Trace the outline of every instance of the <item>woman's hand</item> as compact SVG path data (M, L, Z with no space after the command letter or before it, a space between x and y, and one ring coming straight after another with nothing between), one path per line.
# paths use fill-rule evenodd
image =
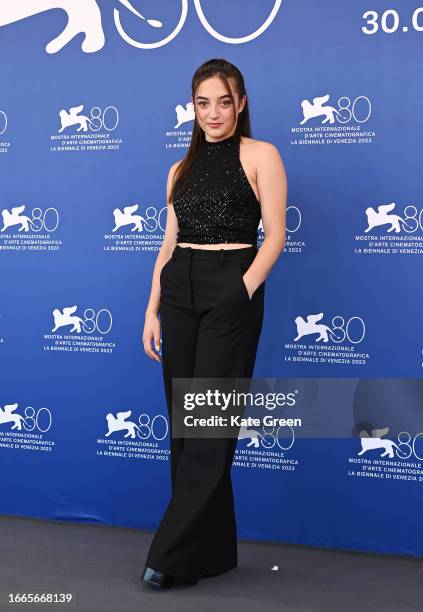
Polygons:
M146 312L145 318L145 322L143 334L143 340L144 350L146 354L153 359L159 362L161 361L160 356L153 350L152 345L152 340L154 343L154 348L158 353L160 349L160 344L161 326L160 321L157 315L158 314Z

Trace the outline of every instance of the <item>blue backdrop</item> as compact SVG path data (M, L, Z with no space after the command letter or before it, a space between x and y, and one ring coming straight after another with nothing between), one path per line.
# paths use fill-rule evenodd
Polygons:
M190 100L190 78L199 64L212 57L226 57L245 74L254 137L276 144L284 161L289 181L286 248L266 281L265 319L254 376L286 380L275 384L298 391L305 421L319 423L314 435L300 437L291 429L239 440L233 471L239 538L415 555L423 554L422 526L417 517L421 494L423 447L421 437L423 337L421 324L423 229L420 145L422 127L419 41L423 27L423 10L406 0L388 9L383 1L365 2L216 0L166 0L27 0L23 3L3 2L0 8L0 64L1 270L0 325L1 383L0 411L1 513L155 529L170 495L168 425L160 364L145 356L141 339L154 262L162 241L166 219L165 185L169 166L184 155L190 140L193 116Z

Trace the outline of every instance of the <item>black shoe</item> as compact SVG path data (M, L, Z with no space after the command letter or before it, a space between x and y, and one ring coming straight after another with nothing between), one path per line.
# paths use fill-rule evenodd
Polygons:
M170 575L158 571L146 566L143 573L142 577L142 581L159 588L166 588L172 586L174 583L174 577Z

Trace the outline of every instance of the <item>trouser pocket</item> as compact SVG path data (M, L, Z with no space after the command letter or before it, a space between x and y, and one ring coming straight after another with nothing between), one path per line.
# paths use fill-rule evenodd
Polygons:
M171 257L164 265L161 270L159 276L160 286L162 286L162 282L164 279L168 269L173 261L173 257Z
M241 260L239 263L239 268L240 272L239 276L239 280L241 287L241 293L243 294L245 301L246 299L249 304L252 300L252 296L251 299L248 292L248 290L244 281L243 276L245 273L249 268L251 264L251 261L247 260Z

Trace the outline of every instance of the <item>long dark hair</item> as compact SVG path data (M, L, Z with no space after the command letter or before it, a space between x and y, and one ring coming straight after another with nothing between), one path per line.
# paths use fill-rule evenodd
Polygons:
M206 79L214 76L218 76L224 84L235 108L235 101L232 94L228 79L232 77L235 81L236 85L236 90L240 100L246 93L243 75L235 65L224 59L210 59L201 65L195 72L192 78L192 96L195 105L195 97L200 83ZM202 130L197 121L197 116L195 116L191 141L187 153L177 168L174 174L171 188L168 203L172 204L177 187L181 185L193 160L197 155L201 140L203 137ZM248 102L248 97L243 109L238 115L238 119L235 131L235 135L251 137L251 131Z

